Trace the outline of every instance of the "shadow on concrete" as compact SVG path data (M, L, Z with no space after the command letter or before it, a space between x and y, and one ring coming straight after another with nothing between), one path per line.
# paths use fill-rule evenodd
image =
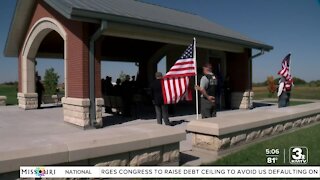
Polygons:
M270 106L274 105L275 104L264 102L253 102L253 108L263 107Z
M186 164L187 162L194 161L199 159L200 158L192 155L191 155L181 152L180 153L180 160L179 164L180 166Z
M171 121L172 126L174 126L184 123L189 121L183 120L180 120L176 121Z
M115 125L121 124L135 120L136 120L135 118L131 117L126 117L119 115L109 115L111 116L106 116L102 117L103 124L103 128L104 127Z
M41 108L39 109L46 109L59 108L63 107L63 105L61 104L47 104L45 105L41 105Z

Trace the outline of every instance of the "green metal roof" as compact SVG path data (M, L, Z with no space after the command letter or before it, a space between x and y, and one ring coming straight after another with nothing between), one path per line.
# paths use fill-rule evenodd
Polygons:
M136 24L148 27L161 29L202 36L241 45L246 47L268 51L274 48L273 47L226 28L197 15L176 10L156 5L134 0L43 0L49 5L65 17L69 19L83 21L100 23L103 20L133 24ZM14 52L11 48L13 42L11 42L10 37L14 32L10 31L7 42L5 52L6 56L16 56L18 52ZM18 0L14 21L19 20L17 13L21 13L21 5L27 6L30 2L35 3L35 0L29 0L26 2L19 2L24 0ZM18 24L13 21L12 26L23 26L23 24ZM11 29L17 28L21 29L21 27L11 27ZM21 18L26 18L29 16L19 17Z

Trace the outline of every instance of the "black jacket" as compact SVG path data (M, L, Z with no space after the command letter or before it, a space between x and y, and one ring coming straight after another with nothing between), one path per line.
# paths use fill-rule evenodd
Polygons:
M162 92L161 80L159 79L157 79L153 81L150 87L151 89L151 94L153 101L154 104L157 105L162 105L164 104Z

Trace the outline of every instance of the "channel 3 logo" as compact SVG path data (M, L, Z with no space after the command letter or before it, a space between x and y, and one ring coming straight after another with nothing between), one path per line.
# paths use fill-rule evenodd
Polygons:
M294 146L289 149L289 160L290 164L296 165L300 165L307 164L308 162L308 148L306 147L298 146Z

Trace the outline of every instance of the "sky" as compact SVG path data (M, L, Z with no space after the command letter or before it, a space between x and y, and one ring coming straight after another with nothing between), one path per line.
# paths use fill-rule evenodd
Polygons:
M261 82L267 79L266 77L272 75L276 77L277 73L280 69L282 59L291 51L291 72L293 76L301 78L308 81L320 79L320 60L319 56L320 50L320 0L221 0L143 0L147 2L163 6L196 14L225 27L241 33L249 37L263 42L274 47L274 49L257 58L253 59L253 82ZM0 83L10 81L16 81L18 77L17 64L17 58L8 58L4 57L3 52L15 5L15 0L1 0L0 5L0 20L1 24L0 29L0 60ZM121 71L131 75L137 74L137 67L132 63L117 63L108 61L102 63L102 76L108 75L117 78ZM49 60L39 59L37 69L43 77L45 69L52 67L55 68L63 80L63 60ZM162 63L159 66L162 70L166 64Z

